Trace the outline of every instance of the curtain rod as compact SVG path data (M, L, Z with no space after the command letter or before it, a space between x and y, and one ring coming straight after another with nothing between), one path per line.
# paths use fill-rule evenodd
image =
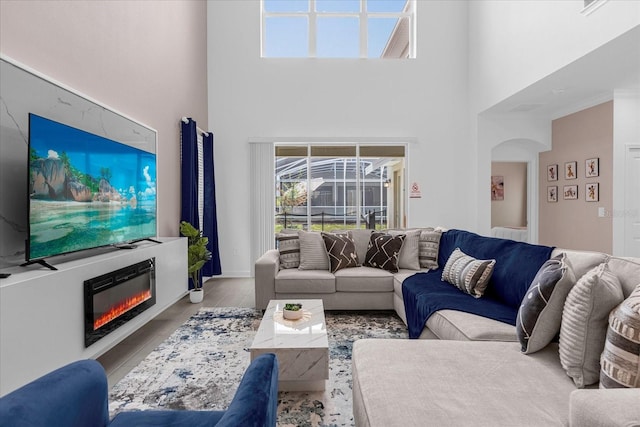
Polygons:
M206 136L208 136L209 133L206 131L205 131L196 125L196 130L201 133L205 135ZM182 122L185 122L183 123L187 124L189 123L189 119L186 117L182 117Z

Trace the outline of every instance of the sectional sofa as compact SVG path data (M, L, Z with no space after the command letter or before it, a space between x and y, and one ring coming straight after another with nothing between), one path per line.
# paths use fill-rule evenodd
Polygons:
M323 298L326 309L394 309L415 337L432 339L388 340L359 340L353 346L353 406L356 426L472 425L477 426L563 425L588 426L640 425L640 388L597 388L602 387L639 387L640 320L633 320L634 314L640 316L640 258L617 258L603 253L552 248L481 236L461 230L441 232L435 260L431 259L432 267L409 265L404 251L404 264L395 272L364 266L340 269L332 273L328 270L282 269L278 264L288 259L277 250L268 252L256 262L256 301L258 308L271 298ZM456 248L476 261L475 267L458 267L460 277L481 276L475 269L482 261L495 260L483 294L476 298L463 292L453 295L453 303L442 296L458 289L441 278ZM358 231L352 235L358 258L365 250L362 246L369 236L366 231ZM553 273L558 282L542 293L542 284ZM630 352L619 352L620 335L630 343ZM493 303L502 316L483 314ZM421 290L435 286L435 294L423 294ZM422 324L420 314L430 310L428 317ZM541 266L534 253L547 258ZM466 299L461 307L455 306L458 298ZM624 372L625 363L636 366ZM537 313L531 327L531 312Z

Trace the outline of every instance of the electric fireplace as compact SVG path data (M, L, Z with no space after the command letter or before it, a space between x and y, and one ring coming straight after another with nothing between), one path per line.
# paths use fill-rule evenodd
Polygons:
M85 346L86 348L155 304L156 297L155 292L155 257L133 265L84 281L85 322Z

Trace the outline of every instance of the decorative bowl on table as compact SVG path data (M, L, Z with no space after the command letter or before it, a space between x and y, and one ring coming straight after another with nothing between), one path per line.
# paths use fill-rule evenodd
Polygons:
M290 320L296 320L300 319L303 315L302 304L296 303L286 303L283 309L283 318Z

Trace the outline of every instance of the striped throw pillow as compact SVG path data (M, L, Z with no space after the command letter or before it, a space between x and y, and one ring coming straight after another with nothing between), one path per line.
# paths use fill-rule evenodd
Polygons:
M442 232L430 227L421 230L419 241L419 264L421 268L425 268L433 270L438 268L438 259L439 245L442 234Z
M300 241L300 264L298 268L302 270L329 270L329 261L322 235L318 232L299 231L298 234Z
M456 248L452 253L447 261L442 274L442 280L452 284L462 291L476 298L480 298L488 285L490 279L496 262L495 259L485 260L478 260L464 253L460 248Z
M626 300L609 314L608 327L604 350L601 356L600 388L640 388L640 283Z
M579 388L598 383L601 369L600 364L600 357L603 351L606 338L607 320L610 312L624 300L621 285L616 275L611 271L606 263L602 263L583 275L571 289L564 304L559 339L559 351L560 361L568 376L574 380L575 385Z
M298 234L284 233L280 233L275 236L278 244L280 267L282 269L298 268L300 264L300 243Z

